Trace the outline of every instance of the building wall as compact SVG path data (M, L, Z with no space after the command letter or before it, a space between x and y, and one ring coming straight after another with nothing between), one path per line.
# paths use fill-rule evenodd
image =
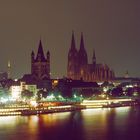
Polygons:
M35 96L38 91L37 86L37 85L30 84L26 84L26 82L20 82L20 84L18 85L12 85L10 89L12 97L16 99L19 99L21 96L22 91L26 90L30 90L29 91L34 93Z

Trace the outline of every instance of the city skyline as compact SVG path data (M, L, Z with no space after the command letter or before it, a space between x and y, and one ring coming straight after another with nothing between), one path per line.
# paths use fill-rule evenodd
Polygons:
M140 57L139 55L140 47L140 27L139 29L140 22L139 15L140 11L139 6L139 1L133 0L135 1L118 1L113 2L110 0L105 1L90 0L81 2L80 0L74 1L63 1L59 2L38 0L27 2L23 1L21 2L14 0L11 2L7 1L1 2L0 7L0 13L1 21L0 30L1 28L0 37L1 35L0 44L0 57L1 55L0 64L0 71L6 71L8 60L11 60L12 77L19 78L26 73L30 73L31 66L30 65L30 54L32 50L37 51L38 45L40 38L41 38L43 46L45 52L49 49L51 56L51 69L52 77L61 77L66 76L67 68L67 56L69 48L71 44L71 36L72 30L74 30L76 41L76 46L79 50L80 42L80 35L83 31L84 37L85 47L87 51L89 58L89 62L91 63L93 49L95 49L97 58L97 62L105 63L109 65L115 72L116 76L124 76L127 69L131 77L140 77L140 65L139 61Z

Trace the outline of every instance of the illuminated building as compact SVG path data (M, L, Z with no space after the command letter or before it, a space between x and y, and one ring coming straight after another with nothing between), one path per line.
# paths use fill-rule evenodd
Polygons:
M38 91L37 86L38 85L30 83L20 82L21 91L27 90L31 92L32 92L35 96Z
M60 92L63 97L72 97L73 94L76 93L83 96L84 97L89 97L93 95L94 93L94 91L98 90L100 88L98 84L95 82L86 82L82 80L75 80L64 78L62 79L56 79L52 80L52 87L54 91L59 92Z
M19 99L21 95L21 87L18 85L14 85L12 86L11 87L11 92L12 98L17 99Z
M10 91L11 89L11 94L14 99L19 99L21 96L21 92L25 90L27 90L31 92L32 92L35 96L38 91L37 86L37 85L25 83L26 82L22 82L18 83L20 82L14 82L16 83L12 85Z
M73 32L72 35L71 47L68 54L68 60L67 73L67 77L72 79L75 80L83 79L83 80L88 82L91 81L99 81L97 82L103 81L107 81L112 80L115 76L113 71L105 64L97 64L96 61L95 51L93 51L92 64L89 64L88 62L88 58L87 53L85 49L84 44L83 34L81 34L81 39L79 52L76 48L74 34Z

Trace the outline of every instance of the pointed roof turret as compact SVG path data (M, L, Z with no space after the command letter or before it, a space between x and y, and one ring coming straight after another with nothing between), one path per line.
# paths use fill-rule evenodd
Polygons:
M41 40L40 40L37 54L36 60L46 61L44 54L44 53Z

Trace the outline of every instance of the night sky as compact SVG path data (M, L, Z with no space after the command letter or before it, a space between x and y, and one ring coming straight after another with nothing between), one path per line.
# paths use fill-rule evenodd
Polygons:
M70 47L72 29L75 33L76 45L79 50L80 42L80 35L82 31L84 35L85 45L86 49L89 56L89 62L91 62L92 53L94 48L96 52L97 62L100 63L105 63L109 65L113 69L114 69L117 76L123 76L127 69L131 77L140 76L140 0L0 0L0 71L5 71L7 66L7 61L10 60L11 61L12 69L11 71L14 78L18 78L26 73L30 73L30 54L33 49L37 52L38 44L41 37L43 45L45 51L50 50L51 56L51 72L53 77L62 77L66 75L67 59L67 54Z

